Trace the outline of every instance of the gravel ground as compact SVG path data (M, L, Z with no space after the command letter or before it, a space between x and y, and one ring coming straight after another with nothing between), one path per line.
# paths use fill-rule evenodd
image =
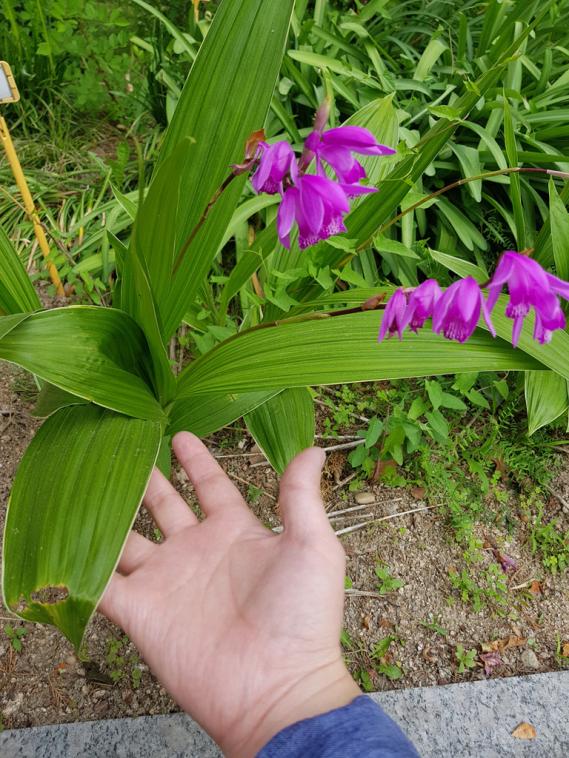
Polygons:
M457 597L448 574L464 563L463 552L449 532L439 508L427 510L419 492L376 484L357 494L337 484L350 473L343 451L329 455L323 489L326 507L330 514L361 504L366 507L332 521L338 531L366 521L375 522L356 532L342 537L348 557L347 573L352 585L346 596L345 628L350 640L345 653L353 672L377 690L430 685L484 678L482 654L490 655L490 677L558 669L563 662L557 654L569 641L569 575L548 575L529 549L527 530L514 495L509 500L519 526L509 535L496 528L481 529L479 537L485 543L484 558L476 569L483 572L494 559L496 549L516 560L517 570L508 576L508 605L503 607L488 603L477 614ZM173 712L177 708L152 677L133 646L116 627L97 616L86 634L85 660L78 660L70 644L54 629L16 622L0 610L0 725L9 728ZM255 501L252 506L266 526L278 526L276 475L262 463L246 433L217 434L210 447L244 494ZM25 393L14 391L14 380L21 385L23 375L4 364L0 369L0 528L2 524L10 486L18 463L38 424L29 416ZM372 655L375 644L389 636L395 638L379 663L398 667L402 675L395 682L379 672ZM390 574L404 585L382 597L375 572L378 561L389 566ZM459 674L455 652L458 645L477 651L473 668ZM6 623L25 630L20 653L14 650L5 632ZM558 495L569 500L569 464L552 486ZM180 492L192 503L192 488L183 472L175 469L173 479ZM153 533L152 522L143 509L136 527L145 534ZM550 508L557 508L559 499L552 501ZM415 514L399 515L420 508Z

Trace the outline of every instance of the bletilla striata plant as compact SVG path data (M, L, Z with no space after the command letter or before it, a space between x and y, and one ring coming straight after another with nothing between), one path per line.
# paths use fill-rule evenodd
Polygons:
M421 148L397 152L381 144L399 145L399 122L391 96L369 102L342 127L326 129L327 105L318 112L314 127L299 153L279 137L271 144L257 131L266 121L286 47L294 6L293 0L222 0L197 56L164 139L154 175L141 206L124 203L133 225L127 241L111 238L118 266L112 307L71 306L44 311L13 246L0 229L0 358L31 372L42 386L35 414L45 419L21 461L9 500L4 537L2 589L5 607L25 620L56 625L77 647L118 560L156 462L168 469L171 436L184 429L205 437L241 418L278 473L297 452L313 443L315 426L312 386L480 371L525 371L541 424L558 417L566 407L569 341L556 298L566 296L568 286L529 259L506 253L485 298L475 280L461 280L444 291L430 280L413 290L398 290L382 315L383 303L394 287L377 279L371 287L322 285L320 264L345 277L356 256L375 260L374 240L396 218L407 196L479 101L490 93L531 30L515 13L505 14L500 33L489 42L483 74L453 100L453 117L440 119L421 136ZM279 201L277 218L269 208L254 241L213 291L209 274L227 242L266 199ZM167 347L182 322L198 330L205 310L222 337L174 374ZM259 298L251 321L232 302L247 290L254 274L293 281L295 300L285 303ZM410 331L405 339L377 342L378 320L383 333ZM546 344L535 344L524 321L530 308L535 310L535 336ZM247 175L251 173L254 191L272 193L274 198L247 197ZM553 387L563 401L544 410ZM515 350L510 343L511 325L504 310L514 321ZM233 312L231 336L221 327ZM510 303L499 292L507 283ZM422 328L430 317L436 332ZM347 229L343 240L331 238Z

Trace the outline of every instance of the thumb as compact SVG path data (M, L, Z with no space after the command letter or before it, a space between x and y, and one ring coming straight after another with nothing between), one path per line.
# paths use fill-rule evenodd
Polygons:
M279 504L285 531L297 537L304 537L332 530L325 512L320 490L322 470L326 457L324 451L318 448L310 448L297 455L289 465L283 475L280 486Z

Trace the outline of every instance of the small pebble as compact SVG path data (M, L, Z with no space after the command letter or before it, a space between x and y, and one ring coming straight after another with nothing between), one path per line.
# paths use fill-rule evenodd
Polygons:
M184 469L180 469L176 474L176 478L179 483L182 484L186 483L189 479L187 474Z
M540 668L540 664L538 659L534 651L528 649L523 652L521 658L522 663L525 668L532 669L536 670Z
M374 493L370 492L362 492L356 494L355 498L357 505L366 505L370 504L375 503L376 499Z
M18 693L14 700L8 701L4 708L2 710L2 715L7 718L15 715L19 710L23 704L24 700L24 696L23 693Z

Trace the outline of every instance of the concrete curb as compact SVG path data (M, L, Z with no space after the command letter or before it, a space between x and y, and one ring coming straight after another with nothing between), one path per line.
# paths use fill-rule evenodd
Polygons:
M506 679L498 679L439 687L393 691L372 696L401 726L414 742L423 758L496 758L511 757L567 758L569 754L569 671ZM3 732L0 736L0 757L7 758L218 758L221 754L216 746L193 721L183 714L61 725ZM530 722L537 731L537 738L531 742L513 738L511 733L521 722Z

